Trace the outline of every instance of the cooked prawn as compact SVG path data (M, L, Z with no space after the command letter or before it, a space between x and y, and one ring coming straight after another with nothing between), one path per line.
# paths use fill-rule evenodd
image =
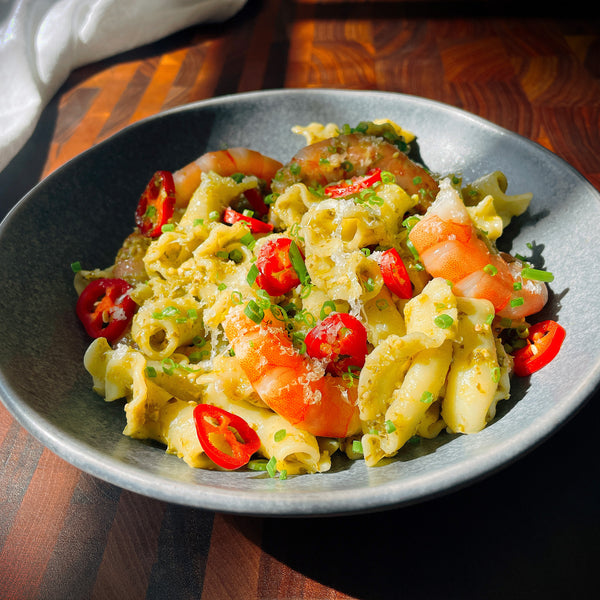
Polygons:
M272 184L273 191L280 193L293 183L302 182L312 188L352 177L365 175L370 169L377 168L393 173L398 184L410 195L417 194L420 198L418 206L424 211L433 200L438 190L437 182L424 168L416 164L395 146L381 137L359 133L351 133L337 136L306 146L299 151L288 164L278 171Z
M452 282L454 293L459 296L486 299L492 302L498 316L517 320L540 311L546 303L548 296L546 285L542 282L526 279L520 275L524 264L509 255L496 252L490 243L479 237L459 194L448 178L440 181L440 191L435 201L409 233L409 238L417 251L426 270L434 277L442 277Z
M280 162L256 151L241 147L235 147L229 149L205 153L197 159L173 173L176 192L176 206L181 207L186 206L194 192L200 183L202 172L213 171L224 177L239 173L247 175L253 175L269 183L282 166Z
M300 354L293 346L285 331L283 324L266 311L264 320L258 324L246 316L240 306L228 313L224 323L225 332L232 345L237 359L256 392L269 407L292 424L316 436L333 437L345 437L361 432L356 401L356 386L347 387L342 378L325 374L325 368L319 361Z

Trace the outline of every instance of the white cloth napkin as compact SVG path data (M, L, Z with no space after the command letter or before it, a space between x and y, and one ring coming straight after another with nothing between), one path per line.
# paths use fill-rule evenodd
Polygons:
M0 93L0 171L4 168L23 146L32 133L43 109L74 68L157 40L186 27L202 22L219 22L229 18L242 8L247 0L0 0L0 79L2 86Z

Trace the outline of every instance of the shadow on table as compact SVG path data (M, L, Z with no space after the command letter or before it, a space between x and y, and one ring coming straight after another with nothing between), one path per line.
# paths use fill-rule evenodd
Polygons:
M446 496L419 504L376 514L316 519L266 519L264 525L262 550L276 559L309 578L361 600L397 598L476 599L518 599L591 598L597 584L598 541L600 533L600 470L598 466L595 429L600 413L598 391L593 400L552 438L520 461L482 481Z

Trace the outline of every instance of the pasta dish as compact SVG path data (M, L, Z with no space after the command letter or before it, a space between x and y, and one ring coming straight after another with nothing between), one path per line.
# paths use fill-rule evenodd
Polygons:
M157 441L194 468L264 470L272 477L327 471L336 452L372 467L400 453L405 445L443 433L472 434L480 431L494 418L497 403L509 397L511 376L529 376L555 357L564 337L564 329L554 321L529 322L546 304L552 273L535 268L525 257L498 252L496 242L512 219L524 213L533 197L528 193L508 195L506 175L498 170L466 183L459 174L435 175L413 159L416 137L390 120L362 122L355 127L314 123L293 128L307 143L286 165L245 147L209 152L175 172L157 171L142 194L132 218L133 229L108 268L84 269L74 262L77 314L92 340L83 360L96 392L109 401L124 400L125 436Z

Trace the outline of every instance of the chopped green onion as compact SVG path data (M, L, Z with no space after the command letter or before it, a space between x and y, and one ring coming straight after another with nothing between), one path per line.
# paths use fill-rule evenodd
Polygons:
M240 238L240 242L246 246L250 249L251 249L255 246L256 240L253 235L249 232L247 232Z
M385 423L385 428L387 433L393 433L395 430L396 432L396 427L394 423L390 420L386 420Z
M220 291L226 290L227 286L225 283L220 283L217 289Z
M292 162L289 166L290 172L294 175L299 175L301 171L301 168L299 164L294 162Z
M163 372L168 375L172 375L174 371L177 366L175 362L172 358L164 358L161 362Z
M494 313L490 313L487 317L485 321L486 324L491 325L495 317Z
M309 283L310 278L303 258L297 245L295 241L292 240L288 251L291 263L293 267L296 272L301 283L305 285Z
M353 440L352 445L352 451L358 454L362 454L363 452L363 448L362 444L360 440Z
M364 282L364 286L367 292L372 292L375 288L375 283L372 277L370 277Z
M166 232L171 232L175 230L175 225L171 223L172 224L164 224L161 228L161 232L165 233Z
M427 404L429 404L433 401L434 397L432 393L429 391L424 391L420 399L420 402Z
M497 383L500 381L501 373L500 368L495 366L492 370L492 379L493 383Z
M198 314L196 309L192 308L193 309L188 309L187 314L190 319L196 319L198 318Z
M421 183L422 183L422 178L423 177L417 176L413 178L413 184L417 185Z
M552 273L542 270L526 267L524 267L521 274L523 278L539 281L546 282L551 282L555 279Z
M270 477L274 477L276 473L276 468L277 460L275 456L272 456L266 464L266 469Z
M254 263L253 263L250 268L247 275L246 279L247 283L251 286L255 283L256 279L260 273L258 268L256 264Z
M512 299L511 298L510 305L511 307L515 307L520 306L524 304L524 298L522 297L517 297Z
M231 300L234 305L238 305L242 303L243 299L241 292L237 291L233 291L230 296Z
M279 479L282 480L286 480L287 478L287 471L288 470L284 469L280 472L279 477Z
M216 211L211 211L208 216L211 221L214 221L219 219L219 212L215 210Z
M81 265L79 261L74 261L76 262L71 263L71 268L73 272L73 273L77 273L82 270L82 269Z
M331 300L326 300L328 301L324 302L321 308L320 315L320 319L322 320L326 318L331 313L336 311L336 307L335 302Z
M286 438L287 433L285 429L281 429L274 433L274 442L279 442Z
M240 249L236 248L234 248L234 249L230 251L228 256L229 260L233 261L234 263L239 264L243 261L244 257L244 255Z
M253 321L258 324L263 320L264 316L264 311L254 300L250 300L245 307L244 310L245 315Z
M436 326L442 329L446 329L452 326L454 322L453 318L449 315L444 313L438 316L433 320Z
M153 378L157 376L157 374L156 369L152 366L148 365L145 370L147 376Z
M205 224L204 223L204 219L200 218L197 218L193 220L193 227L194 227Z
M255 459L253 460L252 460L247 463L247 467L251 470L256 471L266 471L267 469L267 465L268 463L266 459Z
M522 284L520 281L517 281L513 282L513 289L516 291L518 291L522 289Z
M390 306L387 300L380 298L376 300L375 304L378 310L382 311L386 309Z
M483 267L484 272L491 276L495 276L498 272L498 270L495 266L491 264L488 264Z

